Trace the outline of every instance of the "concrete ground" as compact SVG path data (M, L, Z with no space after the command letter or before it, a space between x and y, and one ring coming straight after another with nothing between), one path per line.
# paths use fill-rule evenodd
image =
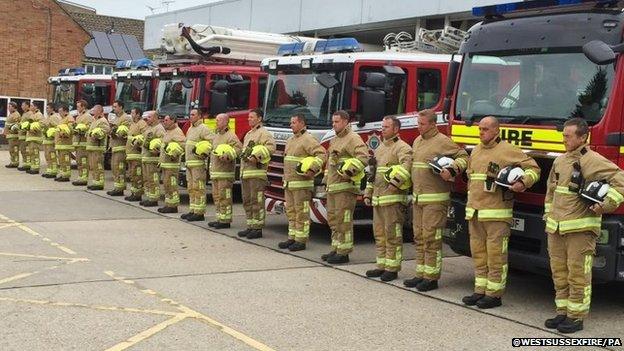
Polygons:
M244 218L242 207L237 203L232 230L208 230L206 222L190 224L180 220L177 215L164 215L105 194L0 167L0 328L5 336L0 339L0 350L393 350L499 350L512 348L512 338L523 337L557 338L564 336L543 327L543 321L553 315L553 291L550 279L516 271L511 272L502 308L485 311L461 305L460 298L472 291L473 279L470 258L457 256L446 248L440 289L429 293L420 293L402 286L401 281L414 273L413 248L407 243L404 249L406 260L398 282L386 283L366 278L363 272L373 267L374 249L370 227L357 227L356 247L349 264L334 267L323 264L319 256L329 248L329 233L321 227L314 227L308 249L294 254L277 249L277 243L285 238L287 224L284 216L270 215L263 238L251 241L237 237L235 232L243 228ZM624 289L619 285L594 286L591 315L578 337L623 337ZM0 165L7 164L7 151L0 152Z

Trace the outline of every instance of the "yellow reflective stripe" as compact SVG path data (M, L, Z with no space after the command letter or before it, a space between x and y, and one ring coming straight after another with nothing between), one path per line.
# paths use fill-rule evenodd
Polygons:
M158 157L152 157L144 156L141 158L142 162L159 162L160 158Z
M497 291L502 290L505 288L506 284L507 273L508 269L508 265L506 264L502 266L502 271L501 275L500 282L495 282L488 280L487 281L487 288L488 290Z
M166 169L177 169L181 166L180 165L179 163L161 163L160 166L161 168Z
M16 134L9 134L5 136L7 137L5 138L10 139L17 139L20 137Z
M566 299L555 299L555 304L558 309L566 308L568 305L568 300Z
M116 147L112 147L112 152L124 152L126 150L126 146L114 146Z
M226 172L210 171L210 174L211 178L218 179L225 179L234 178L235 176L234 172Z
M472 218L474 215L475 210L474 208L466 207L465 212L465 219L468 220L472 219Z
M195 141L188 140L184 142L187 143L185 144L192 146L194 146L199 142Z
M55 150L74 150L74 146L73 145L69 145L57 144L55 146Z
M376 173L383 173L387 172L390 168L391 167L383 166L379 166L381 167L377 167Z
M459 159L455 159L454 161L457 166L461 168L465 168L467 165L467 160L464 158L457 158Z
M593 255L589 254L587 254L586 256L585 254L584 270L584 274L587 274L591 272L592 268L593 259Z
M422 203L441 202L445 201L450 200L450 194L451 193L447 192L446 193L442 193L420 194L412 194L414 203Z
M488 282L487 279L488 278L475 277L475 287L479 287L484 288L486 287Z
M205 165L205 161L201 160L187 160L185 163L187 167L198 167L203 166Z
M424 268L424 273L428 275L435 275L439 274L441 270L442 254L440 250L438 250L436 254L436 262L435 266L431 266L425 265Z
M555 190L556 193L564 194L569 195L578 195L577 193L570 191L568 187L564 186L557 186Z
M477 213L479 219L501 219L512 218L513 214L513 210L511 209L479 209L478 208Z
M424 271L424 265L417 264L416 267L416 273L423 273Z
M584 288L584 292L583 301L579 303L579 302L568 301L568 305L567 307L569 311L580 313L583 313L589 310L590 306L592 289L591 284Z
M423 162L416 162L416 161L412 163L412 168L422 169L426 169L430 168L428 164Z
M552 203L545 203L544 206L544 213L548 213L550 212L552 207Z
M289 189L306 188L310 188L314 186L314 181L312 180L304 180L300 181L292 181L284 182L284 186Z
M503 240L501 253L505 254L506 252L507 254L508 249L509 237L504 237Z
M352 183L342 182L339 183L331 184L327 186L328 192L335 192L345 190L359 190L359 187Z
M141 160L142 158L140 154L127 154L126 156L126 160Z
M376 260L376 264L378 265L385 266L385 257L377 257Z
M474 173L468 175L469 180L480 180L484 181L487 179L487 175L486 174Z
M374 206L390 204L397 203L406 203L407 201L407 195L384 195L380 196L373 196L372 201L372 205Z
M577 219L569 220L557 221L548 217L546 223L546 227L555 231L558 227L561 232L565 232L583 229L591 229L593 228L600 229L601 225L602 217L586 217Z
M528 176L532 178L533 182L537 182L539 180L539 176L538 175L534 170L530 169L529 169L525 171L525 175Z
M28 142L36 142L40 143L42 142L42 138L40 137L29 137L27 136L25 140Z
M610 187L608 191L606 196L610 198L619 206L624 200L624 196L618 192L618 191L611 187Z
M299 162L303 160L304 158L305 157L289 156L285 156L284 159L284 161L295 162Z
M54 140L44 139L43 141L43 145L54 145Z
M106 151L106 147L104 146L99 146L87 145L86 148L87 151L102 151L102 152Z
M554 220L549 217L547 217L546 220L546 229L551 230L549 231L554 232L556 231L558 226L558 222Z
M256 177L261 176L261 177L266 176L267 172L267 171L262 169L256 170L250 170L244 169L242 173L242 175L243 179L252 177Z

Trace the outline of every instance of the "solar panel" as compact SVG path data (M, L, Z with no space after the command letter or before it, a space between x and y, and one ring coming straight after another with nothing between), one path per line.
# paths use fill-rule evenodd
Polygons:
M111 44L112 48L116 55L118 60L128 60L132 59L132 58L121 35L119 34L109 34L108 37Z
M145 57L145 55L139 43L137 38L135 36L131 35L121 34L122 37L130 54L133 60L134 59L139 59Z
M83 48L84 53L86 58L101 58L101 55L95 43L95 39L91 39L87 45Z
M101 54L101 58L106 59L110 59L117 60L117 57L114 52L110 42L107 34L103 32L92 31L91 33L95 40L95 42Z

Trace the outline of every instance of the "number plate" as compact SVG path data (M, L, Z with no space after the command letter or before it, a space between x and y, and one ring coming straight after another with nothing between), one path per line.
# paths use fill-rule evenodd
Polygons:
M513 218L512 221L511 229L513 230L520 231L524 231L525 227L525 220L523 219L517 218Z

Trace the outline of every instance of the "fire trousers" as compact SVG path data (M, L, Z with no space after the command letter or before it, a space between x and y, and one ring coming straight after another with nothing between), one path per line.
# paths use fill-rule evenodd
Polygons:
M190 212L197 214L204 215L206 210L206 192L205 188L207 175L207 171L205 165L203 166L190 167L187 165L186 175L187 179L187 186L189 194Z
M30 158L30 170L35 171L39 171L40 167L40 156L41 142L39 141L28 141L27 150L28 153Z
M501 297L505 291L508 269L508 255L507 251L510 232L510 224L503 221L478 221L476 214L469 222L470 244L471 252L475 268L475 293L482 294L493 297Z
M69 179L71 176L71 152L73 147L70 145L56 145L57 158L59 165L57 176L59 178Z
M120 151L116 152L113 152L111 156L111 167L113 178L114 186L114 190L119 190L124 191L126 187L126 155L125 151Z
M327 193L327 206L328 220L332 234L332 250L339 254L344 255L349 254L353 249L353 214L357 198L357 195L347 191L341 192Z
M10 136L6 137L8 138L9 151L10 157L10 161L9 165L14 166L18 166L19 164L20 141L15 137Z
M548 234L548 249L555 292L555 302L557 314L565 315L573 319L582 319L588 314L590 307L592 287L592 273L593 259L596 243L596 237L592 232L587 232L570 233L561 235L557 232L553 234Z
M223 223L232 223L232 195L233 179L212 179L212 187L213 199L215 206L215 211L216 217L218 222Z
M173 207L177 208L180 202L180 199L178 189L178 178L179 168L162 168L162 172L164 189L165 194L164 195L165 206L169 207Z
M285 201L286 213L288 220L288 238L305 244L308 241L310 229L310 203L312 196L312 191L308 189L287 189L285 191Z
M405 218L405 208L402 204L397 203L384 206L373 206L373 226L376 250L376 260L377 268L392 272L400 272L402 259L403 225Z
M265 224L265 202L264 191L267 184L268 183L266 179L258 178L248 178L242 180L242 194L243 206L246 214L247 224L247 228L252 229L262 229Z
M100 187L104 187L104 152L99 150L91 150L87 151L88 156L89 173L91 185Z
M78 182L86 184L89 177L89 170L88 155L85 146L76 146L75 151L76 149L76 160L78 172Z
M58 172L58 162L55 147L53 141L44 140L43 149L46 162L46 167L45 174L52 175L56 176Z
M144 189L145 194L148 201L158 201L160 197L160 170L157 162L142 162L142 169Z
M414 243L416 254L416 277L431 280L438 280L441 274L442 254L442 232L446 225L448 204L443 203L435 203L431 204L413 204L413 231Z
M30 156L28 152L28 145L25 139L25 135L23 136L19 136L18 143L19 141L19 150L22 156L22 165L26 170L30 169Z

